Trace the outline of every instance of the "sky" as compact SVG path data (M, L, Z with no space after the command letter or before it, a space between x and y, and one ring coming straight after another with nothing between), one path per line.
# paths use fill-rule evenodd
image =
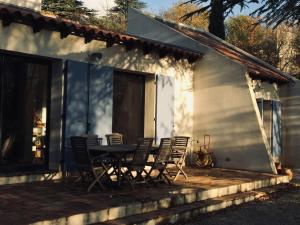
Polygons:
M167 9L173 5L175 3L179 1L177 0L141 0L147 4L147 8L146 11L147 11L154 14L159 14L160 11ZM104 14L106 10L113 6L114 2L114 0L83 0L88 7L98 10L100 15ZM235 7L234 11L234 15L244 14L248 14L254 10L256 5L257 4L251 4L250 3L249 8L245 8L241 13L240 8L241 7Z

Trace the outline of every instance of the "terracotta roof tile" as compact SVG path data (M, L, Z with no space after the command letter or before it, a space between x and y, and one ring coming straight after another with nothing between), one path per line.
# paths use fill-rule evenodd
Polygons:
M111 44L121 44L123 45L142 49L147 48L151 50L148 53L153 50L158 52L167 51L168 55L174 55L175 58L187 58L191 63L202 57L202 54L185 49L174 45L166 44L143 38L128 35L121 33L110 31L94 26L84 25L48 14L43 14L17 7L8 6L4 4L0 4L0 18L2 21L3 26L8 26L12 23L19 23L31 26L34 32L38 32L44 29L61 32L61 38L65 38L69 35L73 35L85 38L85 42L87 43L93 40L98 40L105 41Z

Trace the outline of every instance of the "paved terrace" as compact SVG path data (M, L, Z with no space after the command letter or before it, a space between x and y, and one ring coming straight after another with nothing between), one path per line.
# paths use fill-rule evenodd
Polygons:
M201 200L253 189L253 185L257 188L271 184L263 182L273 180L273 184L277 184L279 176L268 174L220 169L208 169L190 168L186 170L189 177L186 181L182 177L172 186L162 184L157 187L138 187L133 192L128 186L121 190L114 190L102 191L96 188L90 193L85 192L85 186L79 185L75 188L71 188L70 182L61 181L61 180L52 181L36 182L24 184L4 185L0 186L0 224L55 224L74 224L79 224L77 220L84 220L83 224L110 220L138 213L148 212L160 208L168 208L172 205L188 203L193 197Z

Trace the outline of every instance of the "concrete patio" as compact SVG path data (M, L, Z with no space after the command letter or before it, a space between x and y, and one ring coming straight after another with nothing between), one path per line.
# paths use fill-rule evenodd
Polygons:
M173 186L163 185L156 187L138 187L133 191L126 187L121 190L113 190L103 191L95 189L90 193L85 193L85 186L79 185L75 188L71 188L70 182L59 180L7 185L0 186L0 224L70 224L74 225L81 224L88 224L111 221L134 215L154 212L163 209L167 209L178 206L196 203L202 201L254 190L265 187L288 182L288 176L278 176L274 175L242 171L219 169L210 169L186 168L189 177L186 181L181 177Z

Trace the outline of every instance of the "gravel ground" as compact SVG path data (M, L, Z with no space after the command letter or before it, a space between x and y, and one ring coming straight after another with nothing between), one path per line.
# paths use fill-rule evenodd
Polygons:
M193 221L179 224L182 225L300 225L300 188L297 187L281 193L276 194L275 196L271 196L269 200L260 200L229 208L221 211L200 216L200 217L193 219Z

